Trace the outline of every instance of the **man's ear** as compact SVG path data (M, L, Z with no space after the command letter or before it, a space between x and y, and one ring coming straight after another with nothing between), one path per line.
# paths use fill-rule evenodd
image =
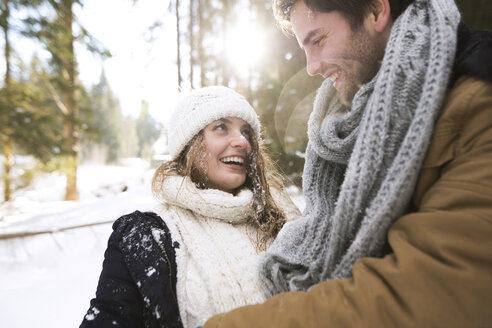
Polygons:
M379 32L383 32L387 27L389 23L390 25L392 20L391 17L391 10L389 0L374 0L374 1L369 10L369 22L374 30L374 31Z

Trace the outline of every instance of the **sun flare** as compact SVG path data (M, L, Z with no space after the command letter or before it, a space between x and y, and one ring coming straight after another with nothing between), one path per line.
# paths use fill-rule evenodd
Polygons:
M227 59L238 72L243 75L247 75L251 67L258 63L263 54L264 40L261 29L259 26L249 19L249 15L240 15L240 19L232 27L226 35L225 47Z

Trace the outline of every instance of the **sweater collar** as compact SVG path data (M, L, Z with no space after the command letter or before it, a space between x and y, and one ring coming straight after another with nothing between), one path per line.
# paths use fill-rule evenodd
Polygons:
M160 195L161 199L167 203L196 213L202 216L236 224L245 222L252 213L252 204L253 194L251 190L247 189L243 189L236 195L231 194L217 189L198 189L194 183L188 177L176 176L168 176L163 183Z

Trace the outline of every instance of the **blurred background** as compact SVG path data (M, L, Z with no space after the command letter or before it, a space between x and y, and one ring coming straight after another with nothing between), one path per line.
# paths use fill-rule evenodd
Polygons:
M84 163L117 164L123 158L136 157L151 161L153 156L166 154L166 124L180 91L211 85L226 85L243 94L255 106L263 124L266 143L281 169L299 185L299 177L303 164L302 154L307 141L304 122L309 114L313 94L320 82L320 78L308 78L304 70L305 59L294 39L283 36L271 14L271 1L259 0L170 0L104 0L2 0L0 21L2 36L0 102L1 199L6 202L15 197L17 191L29 185L33 178L41 172L60 172L66 179L65 200L78 200L78 166ZM491 29L492 3L487 0L460 1L459 4L465 21L475 27Z
M264 139L269 151L282 172L288 177L288 191L301 209L304 205L300 189L305 147L307 142L306 125L316 90L322 78L306 76L304 55L294 39L283 35L273 18L270 1L262 0L29 0L0 0L0 296L0 322L2 327L55 326L78 326L94 292L112 222L119 216L137 209L146 210L156 206L149 190L153 170L167 155L167 123L180 92L210 85L226 85L243 94L255 108L262 122ZM464 21L474 28L492 29L492 0L458 0Z

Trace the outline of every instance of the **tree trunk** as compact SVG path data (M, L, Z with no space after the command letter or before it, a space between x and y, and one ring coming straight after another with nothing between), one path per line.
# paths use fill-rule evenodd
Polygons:
M65 84L67 87L63 95L64 104L67 109L68 113L64 126L63 135L67 143L69 150L69 156L68 154L65 161L66 187L65 200L78 200L77 179L78 158L79 146L78 133L75 121L78 115L77 82L77 70L74 49L74 38L72 28L74 17L72 8L73 4L73 0L64 0L62 9L63 15L63 24L68 36L67 41L64 47L66 54L62 69L66 74L62 74L66 79Z
M180 1L178 0L174 0L176 1L175 5L176 5L175 9L176 15L176 22L177 42L177 64L178 84L178 91L182 90L181 89L182 84L181 69L181 65L180 44L180 26L179 7Z
M189 40L190 52L189 56L190 64L190 85L192 90L194 88L193 83L194 85L193 77L194 57L193 50L194 52L194 39L193 28L194 18L193 20L194 14L193 8L194 4L194 0L190 0L189 9Z
M66 183L66 187L65 200L78 200L79 196L77 188L77 177L78 157L73 155L71 156L67 156L64 163L65 167Z
M224 86L228 86L230 77L229 70L228 60L226 52L227 34L229 27L229 21L228 17L230 13L230 0L224 0L223 2L222 21L223 25L222 26L222 32L223 44L224 46L222 52L222 83Z
M203 87L206 85L206 79L205 75L206 69L205 55L203 45L204 34L203 19L203 0L198 0L197 15L199 29L198 30L197 48L198 56L198 61L200 69L200 86Z
M252 76L252 68L249 64L248 66L247 77L246 93L246 98L251 104L253 100L252 90L251 88ZM253 0L249 0L249 21L250 25L253 21L252 19L253 15L253 11L255 10Z
M12 166L12 158L13 152L12 141L9 137L4 135L2 139L3 146L4 150L4 159L3 163L4 169L4 175L3 179L4 185L4 201L6 202L11 199L11 180L10 173Z
M10 14L9 1L4 1L3 4L1 21L4 34L5 43L4 44L4 51L6 68L5 73L4 84L6 109L4 109L3 114L7 116L9 115L8 111L12 109L10 96L11 86L11 68L10 57L11 49L9 35L9 18ZM9 201L11 197L11 179L10 172L12 167L13 143L7 127L5 127L1 133L1 139L3 146L4 159L3 163L4 169L4 175L3 179L4 187L4 201ZM8 116L2 121L8 122Z

